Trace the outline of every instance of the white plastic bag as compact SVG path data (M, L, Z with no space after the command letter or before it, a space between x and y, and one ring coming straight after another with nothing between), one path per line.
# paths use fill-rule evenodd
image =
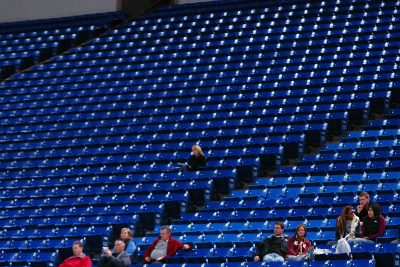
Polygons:
M346 240L346 238L342 238L338 240L336 248L336 253L338 254L342 254L344 253L349 254L351 253L351 249L350 246Z

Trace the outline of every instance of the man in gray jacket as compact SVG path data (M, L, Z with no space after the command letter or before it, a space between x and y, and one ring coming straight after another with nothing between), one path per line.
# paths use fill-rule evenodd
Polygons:
M124 251L125 249L125 243L121 240L116 240L114 246L114 254L112 254L111 250L107 249L103 253L102 259L100 261L98 266L101 267L129 267L131 264L130 256Z

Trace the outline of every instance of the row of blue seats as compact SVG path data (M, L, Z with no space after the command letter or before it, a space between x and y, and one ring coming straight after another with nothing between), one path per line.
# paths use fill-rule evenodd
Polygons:
M23 227L27 228L38 227L48 228L55 227L63 227L68 226L75 227L73 226L79 227L98 226L105 227L114 225L123 224L135 225L139 220L139 213L128 213L119 215L111 214L99 214L76 216L69 216L66 213L64 216L44 217L34 217L24 218L4 217L0 219L0 224L2 228L8 228ZM40 242L48 242L48 240L43 240ZM36 246L32 246L35 247L40 247ZM11 246L7 245L9 247Z
M148 123L169 123L178 119L183 122L188 121L220 119L226 117L230 118L241 117L276 117L292 115L305 115L316 116L321 113L325 113L344 110L366 109L370 109L370 101L362 99L368 96L376 97L385 100L387 93L376 91L368 94L354 94L352 103L347 102L325 103L314 105L307 103L295 106L271 107L266 106L262 109L255 109L255 105L268 102L268 99L260 99L256 102L245 100L235 108L226 110L219 110L217 114L210 106L206 109L200 105L187 106L185 113L169 108L170 112L162 114L158 112L155 114L151 111L162 109L169 109L163 105L171 105L174 99L184 103L184 99L180 98L172 99L167 99L160 104L160 107L147 108L139 111L139 114L133 111L128 112L120 108L124 106L124 103L119 103L119 109L114 111L97 111L95 110L90 113L86 111L82 112L77 111L66 113L54 107L52 113L46 115L38 114L32 116L32 110L25 110L31 114L18 115L15 110L13 116L2 116L3 124L20 123L25 123L29 118L32 123L39 122L47 123L52 121L69 119L72 121L92 120L107 117L108 119L112 118L131 117L134 124L145 124L143 119L150 117ZM186 99L187 102L198 101L203 101L202 97L193 97L194 99ZM227 98L226 107L230 101L234 106L234 102ZM209 99L218 103L219 101L216 96L214 99ZM194 114L188 113L188 111L196 113ZM233 93L229 98L234 97ZM81 101L86 102L86 98ZM113 103L111 99L109 103ZM143 105L149 105L149 103Z
M85 174L86 171L70 169L60 171L56 169L48 170L39 168L36 170L29 170L1 171L2 177L7 177L13 179L43 179L43 181L53 178L55 179L59 179L59 183L63 184L72 183L84 183L85 180L100 181L115 180L111 177L126 177L127 180L147 181L180 180L222 178L227 178L236 177L236 170L228 169L223 169L205 170L194 172L165 172L165 170L156 172L142 172L135 174L129 171L123 171L122 169L114 170L108 170L106 167L95 174Z
M398 146L395 146L388 149L387 147L360 148L350 149L325 150L323 150L317 155L307 155L307 157L303 157L303 160L308 161L323 161L330 160L328 161L339 160L351 160L355 159L376 158L396 157L399 155Z
M214 222L183 223L178 221L170 227L172 228L174 235L200 233L210 233L214 232L227 233L240 232L244 233L264 231L264 229L268 229L272 234L272 230L274 222L272 221L248 221ZM290 220L284 221L286 232L293 232L299 224L303 224L310 230L317 231L317 229L333 231L336 226L337 218L332 218L330 219ZM400 217L387 218L387 223L388 227L395 226L399 223ZM395 228L390 228L386 236L392 236L396 237L397 233ZM153 232L157 234L161 227L156 227Z
M105 206L102 204L99 206L70 206L68 205L57 207L38 208L32 207L24 209L4 209L0 211L1 217L12 218L10 217L19 218L23 218L27 219L37 217L35 218L53 217L72 216L76 219L77 216L97 215L120 215L129 214L154 213L159 215L163 213L164 204L158 201L153 202L125 205L121 206L121 202L116 205L109 205Z
M31 33L35 34L35 31L51 31L57 29L72 27L77 27L81 26L92 25L95 21L96 25L101 25L108 22L112 21L114 19L125 19L127 15L125 12L119 11L117 12L113 12L99 13L76 16L46 19L32 21L28 21L5 23L0 24L3 26L0 31L0 38L2 39L13 38L15 34L19 38L23 37Z
M81 60L77 61L66 61L64 62L54 61L36 66L32 68L32 73L21 74L20 78L29 77L35 78L44 71L51 71L55 74L69 68L74 67L77 74L83 69L92 70L97 69L100 71L108 70L113 72L118 71L142 71L152 75L153 74L150 70L161 72L171 72L172 70L184 72L191 71L195 73L208 71L227 70L237 70L253 68L263 68L262 63L271 59L275 59L274 65L279 65L281 61L275 61L287 56L294 56L294 62L301 63L301 70L313 70L316 63L326 63L329 59L340 64L342 60L347 62L349 58L361 60L372 58L374 63L386 68L382 70L391 70L389 66L385 66L386 62L396 53L396 49L389 47L374 47L367 50L353 50L354 46L344 45L340 50L335 49L329 54L321 55L321 52L325 52L326 48L316 46L316 47L311 46L303 47L296 45L296 47L278 52L266 52L262 54L258 54L256 59L251 55L246 55L245 61L235 62L238 57L232 54L228 62L216 63L212 65L201 65L203 59L188 58L181 62L167 62L161 65L158 61L142 63L130 62L123 58L109 59L111 58L86 61ZM320 56L319 62L298 62L298 56L302 61L303 55ZM293 65L287 64L282 71L287 72L292 72L299 71L299 65ZM366 65L366 72L374 70ZM265 70L276 72L274 68ZM343 69L350 68L352 66L343 66ZM381 62L376 62L375 58L379 58ZM322 67L327 68L326 64L322 64ZM292 59L287 62L291 63ZM335 67L334 63L331 68ZM347 54L347 59L344 58Z
M48 238L60 236L66 237L73 238L85 236L90 235L107 235L110 231L110 226L84 226L80 227L76 226L59 226L61 227L38 228L34 228L30 229L26 228L12 229L4 229L0 232L0 236L3 238L8 237L13 240L20 237L27 238L44 237Z
M348 172L342 171L334 173L320 174L313 175L300 173L286 174L277 174L270 178L259 178L255 181L254 185L267 185L271 186L278 185L297 184L316 183L358 183L363 182L367 183L368 181L377 183L395 180L399 177L400 173L398 171L378 172L371 171L367 170L362 170L359 172Z
M303 26L298 26L299 32L286 35L273 34L269 35L270 29L255 28L246 30L238 28L234 29L228 33L222 32L209 33L200 29L196 32L181 30L183 34L172 37L164 32L141 34L134 34L135 43L132 41L132 35L119 35L96 39L93 45L81 48L77 48L73 50L82 53L90 51L96 52L105 51L106 48L126 51L128 47L137 53L152 54L158 51L169 52L169 53L193 49L195 53L188 55L192 56L198 54L197 50L201 51L205 49L222 48L221 52L225 51L234 54L239 51L251 51L264 50L268 46L274 48L274 53L270 51L266 51L264 58L268 58L272 56L279 58L283 55L290 55L299 56L301 51L310 50L306 55L315 53L317 51L324 51L324 47L340 44L343 49L332 49L332 52L336 52L339 56L343 53L350 52L355 46L360 48L360 53L367 48L369 50L382 49L388 45L382 46L385 42L381 41L375 46L361 44L380 37L389 41L398 30L396 24L391 24L387 26L386 33L383 29L379 32L373 33L366 32L362 27L357 28L325 30L329 37L323 36L323 32L319 32L316 26L309 26L303 28L315 28L309 32L302 32ZM193 35L198 42L193 43L184 35ZM284 50L294 50L293 54L290 54ZM289 42L295 43L295 46L289 46ZM250 47L242 47L250 44L253 45ZM232 47L228 51L226 47ZM160 47L166 48L162 51ZM277 52L283 50L280 54ZM178 30L172 31L176 33Z
M296 41L296 45L301 47L314 46L320 49L325 46L324 42L337 42L340 38L333 38L329 40L306 40L301 41L297 40L291 40L286 49L283 46L285 56L279 57L275 59L274 56L278 52L267 52L260 56L260 50L270 49L273 51L280 48L282 45L276 41L276 43L269 43L268 45L251 48L247 45L236 47L231 52L231 48L220 49L219 47L211 48L202 48L202 50L192 52L189 44L186 51L179 53L173 50L169 52L163 49L154 54L139 54L135 51L123 50L122 51L116 50L112 53L114 57L132 57L138 63L148 62L186 60L188 58L194 58L193 62L200 64L221 63L234 61L242 59L250 60L265 59L266 63L272 66L280 66L291 62L286 58L290 53L292 42ZM107 58L107 52L94 52L72 53L56 57L54 62L59 62L81 60L87 61ZM362 43L358 44L349 44L342 48L350 54L352 50L357 50L366 51L371 50L375 47L383 50L385 46L394 45L398 45L397 41L388 39L388 41L381 42L374 45ZM318 55L304 55L293 59L294 63L315 63L319 57ZM395 63L395 57L388 55L387 59L379 63L391 62ZM359 62L353 62L354 66L362 67L362 60ZM326 56L326 60L335 58ZM336 49L331 50L333 53ZM121 76L122 78L128 76Z
M50 30L46 29L42 30L17 33L15 37L14 34L9 34L5 35L0 33L0 51L3 51L2 49L7 48L4 51L11 50L15 51L22 47L28 46L28 44L34 45L43 42L48 43L48 42L58 38L59 36L88 31L92 31L94 32L99 25L92 21L91 25L81 26L62 28L62 27Z
M268 263L268 265L264 263L251 261L245 262L234 262L230 261L221 263L210 263L212 262L206 263L167 263L162 265L162 267L216 267L258 267L265 266L282 267L286 266L291 267L316 267L335 266L335 264L346 267L375 267L376 259L364 259L342 260L333 259L331 260L326 260L306 262L293 262L287 261L283 263ZM144 267L148 267L151 265L145 264Z
M178 69L176 73L172 70L162 78L159 77L168 71L164 70L159 71L149 70L152 75L146 75L146 71L141 72L137 71L132 75L136 78L143 78L156 84L181 81L181 76L185 75L189 75L187 78L188 82L199 81L203 83L208 83L210 79L218 79L225 80L229 78L234 82L242 75L250 76L242 82L246 83L252 83L267 82L273 85L278 84L285 90L286 88L281 85L286 84L291 85L296 84L303 87L306 85L314 86L319 81L322 83L331 83L336 80L342 83L353 81L361 83L365 83L365 81L378 81L382 82L397 81L398 77L395 72L395 66L391 65L386 65L376 66L370 65L369 67L355 66L350 69L330 70L324 69L324 64L327 68L331 65L340 65L340 62L331 62L315 64L314 66L322 67L318 70L305 70L284 74L279 74L279 80L273 78L274 73L268 73L268 69L255 68L252 70L227 70L218 72L196 73L186 73ZM63 76L68 75L70 79L75 79L76 82L81 82L82 73L78 72L85 72L85 75L90 75L96 80L102 74L111 79L118 77L124 79L128 73L119 71L111 73L108 69L101 73L96 73L95 70L90 73L83 69L81 71L73 70L62 74L43 72L42 75L32 74L33 77L27 77L30 83L39 84L43 84L47 83L43 77L53 77L46 80L52 83L59 82ZM60 96L68 97L69 96L60 92ZM355 76L357 80L350 80L351 76ZM20 82L25 78L21 73ZM25 100L34 100L32 96ZM341 64L345 65L348 63L344 62ZM56 98L57 94L51 97ZM171 97L174 95L165 95ZM389 58L384 59L389 60Z
M163 118L160 116L159 120L145 124L144 121L135 123L132 117L103 119L99 124L99 119L85 120L72 120L74 119L60 121L54 120L48 121L46 124L25 122L13 123L3 120L2 127L9 127L11 131L24 129L32 131L51 131L63 129L75 129L84 128L107 127L126 125L137 126L142 127L142 131L137 132L133 132L136 136L129 137L124 134L115 134L107 136L100 136L92 138L88 137L78 138L63 139L56 140L52 139L39 141L39 142L73 146L85 144L80 141L88 141L87 145L94 143L100 143L104 145L112 143L123 143L128 140L140 145L146 143L154 138L154 143L158 143L162 142L162 137L166 138L169 142L174 136L171 131L185 130L190 135L190 131L196 129L217 129L220 127L228 128L239 127L268 127L280 125L297 125L306 123L323 125L326 123L330 126L342 120L342 125L335 131L341 131L345 129L349 120L349 112L362 112L361 121L365 112L357 106L357 109L353 109L334 111L326 113L320 112L312 114L281 115L279 116L256 116L243 118L239 116L228 118L208 118L188 120L180 122L169 121L169 117ZM35 142L31 145L26 142L15 142L13 144L3 143L2 146L12 151L14 146L30 148L34 148ZM194 133L192 139L201 139L201 135L196 137L197 133ZM167 122L163 123L164 118ZM219 138L228 140L228 138ZM163 130L163 133L158 132ZM206 140L211 138L204 138Z
M55 260L57 257L57 253L53 251L34 251L28 252L24 251L16 252L8 252L2 251L0 258L0 263L3 267L9 264L12 264L12 266L31 266L26 264L33 264L38 263L45 264L46 267L49 262L50 262Z
M164 130L159 131L150 129L145 125L141 126L127 125L115 125L111 127L100 127L73 129L52 130L46 129L46 131L35 129L28 130L16 133L9 130L9 132L4 132L0 138L3 143L16 142L24 140L33 140L60 139L64 137L71 136L92 137L99 136L127 135L142 134L146 135L151 133L155 138L159 135L163 136L167 142L163 143L159 147L159 142L150 142L148 148L156 151L173 150L175 147L175 152L180 153L179 147L183 147L183 145L173 144L168 141L173 139L182 141L190 139L204 139L213 138L220 139L234 136L241 137L245 136L249 137L258 135L271 136L288 133L305 133L313 131L324 131L328 128L326 123L309 123L305 124L279 125L253 127L249 126L243 127L225 127L211 128L206 131L197 129L184 132L170 131L166 137ZM109 150L109 145L97 151L99 155L103 152L110 154L116 154L123 153L130 150L130 145L121 143L119 146ZM13 156L13 158L22 158L25 153L29 157L46 156L37 151L21 151L21 153L15 153L9 152L7 155ZM85 154L83 150L79 149L60 150L55 154L60 155L68 156L72 153ZM246 151L242 149L242 151L238 150L227 151L226 155L229 154L235 155L237 153L246 154ZM206 151L214 156L221 154L221 151L216 150ZM390 135L387 130L385 135ZM180 129L176 126L175 129ZM189 127L184 128L189 129Z
M181 113L186 116L188 112L200 112L220 110L251 109L259 107L259 114L267 113L266 108L270 108L278 112L280 106L287 109L299 107L304 106L305 111L318 111L318 107L328 109L337 105L342 108L348 106L353 106L347 101L352 100L358 101L353 105L361 104L361 100L367 101L372 97L384 97L388 94L380 87L373 87L362 84L358 86L363 89L351 92L346 87L336 86L324 87L317 90L286 88L276 89L264 93L261 86L257 91L249 90L250 85L238 87L230 85L225 91L215 88L199 93L199 88L187 88L184 93L194 93L191 98L176 90L168 93L162 92L146 92L127 95L126 91L117 95L104 94L92 95L93 91L88 89L85 94L81 94L66 108L65 101L61 96L68 93L62 92L56 94L52 91L45 100L36 99L38 95L14 96L10 97L2 96L3 111L20 112L21 109L26 109L30 116L35 111L39 116L46 111L51 114L59 111L69 113L79 111L85 114L89 109L95 111L101 111L106 114L103 109L114 110L122 115L130 115L127 111L121 112L121 106L138 108L137 116L143 116L142 113L151 113L158 117L162 113ZM211 101L210 106L199 105L197 101ZM151 100L152 97L165 97L162 101ZM386 84L395 86L396 82ZM319 101L319 105L315 105L315 101ZM386 83L377 83L381 86ZM209 90L209 95L204 95ZM254 97L260 98L254 101ZM17 98L21 98L17 104ZM174 103L179 105L174 107Z
M298 1L293 1L288 5L274 5L273 2L260 2L244 3L240 1L229 1L229 5L219 5L214 2L212 2L205 4L200 2L173 8L169 7L160 8L156 14L146 14L146 19L157 18L155 19L162 18L164 19L176 15L179 17L186 17L199 15L208 16L211 20L217 12L222 13L222 12L237 11L236 16L247 12L251 13L253 9L258 9L265 7L267 12L269 10L274 12L281 11L286 11L298 9L302 10L306 8L321 8L340 7L351 11L354 7L359 5L365 9L372 9L375 11L380 8L389 7L395 7L399 5L398 3L394 1L389 3L381 2L367 3L350 0L344 1L340 1L335 1L308 2ZM210 12L210 7L212 7L213 12ZM191 11L196 9L196 12Z

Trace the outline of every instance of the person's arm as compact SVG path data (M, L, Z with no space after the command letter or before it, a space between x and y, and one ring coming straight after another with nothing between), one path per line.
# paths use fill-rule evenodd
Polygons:
M129 267L131 265L131 261L129 255L127 253L123 253L123 254L118 256L118 257L111 256L111 260L115 265L117 267Z
M155 240L154 240L152 244L147 248L144 254L144 258L149 257L150 257L151 254L158 241L158 239L157 239Z
M379 221L379 225L378 232L369 236L368 235L368 239L376 239L378 237L383 236L385 231L386 221L383 216L380 216Z
M178 249L182 249L184 248L184 244L183 244L179 241L175 239L170 239L168 245L166 257L165 255L162 259L162 260L166 260L168 257L172 256L176 253ZM190 249L190 246L189 247Z
M126 247L125 252L130 255L131 255L135 252L136 248L136 243L135 245L134 240L133 242L132 240L128 242L128 246Z
M361 225L361 236L360 234L361 238L364 238L365 232L365 223L364 223L362 224Z
M200 163L200 166L206 166L207 162L206 158L204 157L202 157L202 159Z
M288 244L288 251L287 255L297 255L297 254L294 250L294 240L295 240L292 236L290 239L289 237Z
M306 245L306 246L303 251L303 255L306 254L311 246L311 241L305 238L304 241L304 242Z
M356 228L354 234L355 232L355 237L360 237L361 235L361 227L360 220L359 220Z
M85 256L82 263L80 267L92 267L92 263L91 259L87 256Z
M281 250L283 258L284 257L285 258L288 252L288 239L287 237L283 237L282 242Z

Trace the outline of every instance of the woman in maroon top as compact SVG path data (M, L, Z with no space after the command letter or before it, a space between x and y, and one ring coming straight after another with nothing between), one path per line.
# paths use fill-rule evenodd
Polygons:
M304 260L305 257L308 251L311 246L311 242L307 239L306 238L306 229L304 225L301 224L297 226L295 235L289 238L288 243L288 249L287 260L290 261L297 261Z
M371 240L375 242L378 237L383 236L385 231L386 221L382 214L380 206L377 204L372 204L368 211L368 215L364 218L364 222L362 226L362 230L361 237L367 240Z
M363 223L361 229L361 238L357 238L348 240L348 244L355 243L372 243L372 244L376 242L378 237L384 236L386 224L386 221L382 214L380 206L377 204L372 204L369 208L368 215L363 218Z

